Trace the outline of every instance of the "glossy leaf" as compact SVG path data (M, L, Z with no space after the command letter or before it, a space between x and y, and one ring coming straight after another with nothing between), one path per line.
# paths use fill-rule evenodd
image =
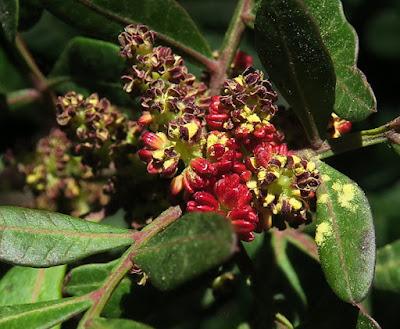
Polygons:
M318 165L322 181L317 191L317 226L315 239L317 244L321 263L326 279L333 290L344 301L355 303L361 301L366 295L369 289L374 275L375 253L375 236L372 215L368 201L364 193L357 184L344 175L323 162L319 162Z
M286 252L287 244L288 242L284 235L280 232L274 231L272 235L271 244L272 244L276 263L282 272L283 272L293 289L299 297L303 304L307 304L307 299L304 291L302 287L298 276L295 269L294 269L288 256Z
M374 94L363 73L357 68L358 48L358 38L354 29L347 21L340 0L303 0L319 27L322 39L330 54L334 65L336 77L336 87L335 112L341 117L351 121L358 121L363 120L371 114L376 111L377 106Z
M125 62L119 54L119 49L116 45L106 42L88 38L78 37L74 37L67 45L55 65L49 76L53 79L67 80L61 83L56 86L56 90L61 93L65 93L72 90L86 94L96 92L103 97L107 97L114 103L122 105L131 104L130 98L122 88L121 77L125 68Z
M133 243L130 231L90 222L62 214L39 210L2 206L0 210L0 260L22 265L40 267L44 267L67 263L97 253L115 248L129 245Z
M61 300L35 303L30 304L7 306L0 307L0 328L15 329L27 329L50 328L82 312L91 306L91 302L80 298L67 298Z
M17 32L18 22L19 8L19 4L18 0L0 0L0 24L3 32L6 38L9 42L13 42L15 38Z
M44 0L45 6L50 12L74 26L90 34L110 41L117 42L117 36L126 25L133 23L141 23L145 24L158 33L159 38L173 46L181 48L187 48L195 50L206 56L211 57L211 50L195 24L185 10L175 0L121 0L117 1L99 0Z
M11 305L34 303L44 301L48 301L62 298L62 293L61 289L65 273L65 265L48 268L33 268L18 266L11 268L0 281L0 306Z
M197 276L215 266L220 264L233 254L235 249L236 237L229 221L221 216L211 213L188 213L168 226L165 230L159 233L141 245L138 249L134 257L134 261L149 277L153 285L162 290L169 290L190 279Z
M135 321L123 319L114 319L96 318L98 319L94 319L93 323L90 328L93 329L150 329L153 328L149 326Z
M379 289L390 291L398 293L400 292L400 239L394 242L383 247L378 249L377 254L376 270L375 275L374 286Z
M83 265L72 269L68 275L64 289L64 293L73 296L81 296L91 292L101 287L118 262L118 260L102 264L93 264ZM125 276L114 291L102 312L103 316L116 318L122 316L122 301L123 297L130 293L132 285L132 281Z
M293 108L301 121L311 141L316 142L317 129L323 138L325 135L330 115L333 110L335 99L335 86L336 80L332 61L328 52L322 41L319 30L310 14L306 9L301 0L263 0L258 8L255 25L256 48L262 63L281 93Z

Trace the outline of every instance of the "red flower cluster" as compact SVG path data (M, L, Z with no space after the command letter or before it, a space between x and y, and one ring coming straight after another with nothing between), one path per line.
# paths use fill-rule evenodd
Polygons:
M276 105L277 95L269 81L265 79L262 73L251 68L252 58L240 51L235 59L231 72L245 71L235 78L226 80L221 95L209 98L206 84L197 81L193 75L189 74L182 58L173 54L170 49L163 47L153 47L154 37L143 25L137 28L128 27L120 38L122 55L133 65L124 79L128 91L136 89L142 93L143 114L138 121L144 131L141 138L144 147L138 152L141 159L147 163L148 172L172 179L171 192L176 196L182 192L188 211L217 212L230 219L239 237L246 241L254 240L254 233L266 227L265 222L273 215L281 216L290 225L297 225L307 220L308 204L315 195L314 191L318 185L318 176L314 166L308 164L305 160L292 156L284 142L284 136L270 121L278 109ZM158 59L149 61L149 57Z

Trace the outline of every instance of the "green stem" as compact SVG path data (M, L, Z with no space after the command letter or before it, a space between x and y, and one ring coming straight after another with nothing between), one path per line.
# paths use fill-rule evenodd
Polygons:
M16 47L19 53L24 61L31 72L32 76L32 81L34 85L38 91L42 91L46 89L47 87L47 81L45 77L40 70L29 51L25 43L19 34L17 34L16 39Z
M93 319L99 317L106 304L110 298L113 292L120 282L133 266L133 260L138 249L144 243L156 234L164 230L169 225L181 216L181 211L180 207L171 207L165 211L141 231L133 234L134 243L120 258L117 264L111 274L100 288L87 295L93 303L92 305L79 322L78 329L85 329L91 326Z
M37 91L44 94L52 107L56 102L55 95L48 89L48 83L46 78L37 65L33 57L29 51L24 41L18 33L16 39L16 47L22 59L25 63L31 73L31 79L34 86Z
M300 156L302 156L309 158L316 157L323 159L346 152L389 141L393 143L398 143L395 141L400 140L400 116L386 124L379 127L354 133L346 135L337 139L331 139L325 142L316 150L308 149L304 149L297 152Z
M210 86L211 94L214 95L218 94L226 78L227 73L238 48L242 35L245 30L246 26L244 19L250 13L252 6L252 0L238 0L238 2L233 16L230 22L227 32L226 32L222 46L219 52L220 53L218 61L217 70L211 73Z
M134 244L123 254L115 268L111 274L107 279L101 288L93 292L89 296L93 303L89 310L85 314L78 325L78 329L85 329L90 327L93 320L101 315L101 313L116 287L133 266L132 258L132 254L135 248Z

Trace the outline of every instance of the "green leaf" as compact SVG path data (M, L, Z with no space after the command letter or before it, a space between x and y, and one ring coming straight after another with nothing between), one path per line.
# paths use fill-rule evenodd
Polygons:
M149 276L151 281L154 286L162 290L167 290L172 289L186 281L197 276L215 266L220 264L234 253L236 242L236 236L229 221L216 214L208 213L188 213L168 226L165 230L154 236L140 246L134 258L134 262Z
M19 266L15 266L7 272L0 282L0 306L33 303L44 301L48 301L62 298L62 294L61 289L64 278L66 266L62 265L57 267L47 268L32 268Z
M380 325L367 313L360 308L359 314L358 315L356 329L381 329Z
M18 22L19 8L19 4L18 0L0 0L0 23L4 34L6 38L9 42L13 42L15 38L17 32Z
M287 242L288 242L284 235L281 232L275 231L272 234L271 244L272 244L276 262L281 271L283 272L293 289L299 297L303 304L307 305L307 300L306 296L296 272L292 265L290 260L286 252Z
M90 307L91 303L90 301L79 298L67 298L62 300L34 303L35 304L30 304L7 306L0 307L0 328L15 329L36 329L40 328L43 329L50 328L57 324L62 322L80 313Z
M55 87L58 92L63 93L73 90L86 94L94 92L98 92L102 96L107 97L114 103L122 105L132 104L130 98L123 90L120 78L125 67L125 62L119 54L119 49L116 45L106 42L88 38L78 37L74 37L67 45L50 73L49 78L56 79L61 79L65 78L67 82L62 82Z
M322 40L317 26L301 0L263 0L258 8L255 25L256 48L262 63L282 94L296 112L304 127L311 142L318 142L316 137L319 130L321 137L325 137L329 119L334 106L335 98L335 75L332 60Z
M90 222L62 214L39 210L2 206L0 210L0 239L1 243L0 254L0 260L16 264L37 267L45 267L68 263L81 258L115 248L129 245L133 243L130 231Z
M383 247L378 249L377 254L376 270L375 275L374 286L379 289L384 290L391 291L396 293L400 293L400 239L394 242Z
M50 12L74 26L90 34L104 39L110 41L117 42L117 36L122 30L124 26L133 23L141 23L145 24L158 33L159 38L173 46L183 49L193 49L208 57L212 57L211 50L195 24L186 11L175 0L121 0L117 1L101 0L44 0L44 5Z
M73 296L81 296L96 290L102 286L113 270L118 263L118 259L112 262L101 264L92 264L84 265L74 268L67 276L67 281L64 288L64 293ZM107 317L117 318L122 315L122 301L123 297L130 293L132 285L132 281L125 276L114 291L101 314Z
M374 94L363 73L357 68L358 48L358 38L354 29L347 21L340 0L303 0L319 27L322 39L329 52L333 62L336 76L336 87L335 112L342 118L352 121L359 121L363 120L376 111L377 106Z
M93 323L90 328L93 329L151 329L153 328L149 326L135 321L123 319L113 319L97 318L93 320Z
M8 93L15 90L24 88L30 86L26 81L21 73L16 67L9 57L4 49L0 47L0 77L7 77L7 79L0 79L0 89L2 93Z
M310 257L319 262L319 259L317 247L314 239L310 236L304 233L303 233L296 229L294 229L288 228L280 233L284 234L286 240L295 246Z
M366 295L371 285L374 273L375 255L375 236L372 215L368 201L364 193L358 185L347 177L326 164L322 162L318 162L319 169L322 181L317 191L317 226L315 239L317 244L321 263L326 279L333 290L344 301L355 303L361 301Z

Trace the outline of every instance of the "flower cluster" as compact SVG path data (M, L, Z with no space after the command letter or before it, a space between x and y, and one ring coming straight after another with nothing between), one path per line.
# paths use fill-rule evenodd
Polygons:
M141 159L147 163L147 171L151 174L157 174L171 179L171 191L174 196L182 195L188 211L218 212L230 219L239 237L247 242L255 238L253 233L274 225L282 228L287 225L296 226L308 222L315 198L315 192L319 185L319 176L314 164L290 152L282 134L271 121L278 110L276 104L277 94L262 73L251 68L252 58L242 53L237 53L232 72L243 71L237 77L226 80L221 95L210 97L207 86L189 73L181 57L174 54L170 48L154 46L155 34L142 25L127 26L120 36L121 53L127 60L129 67L127 74L122 77L126 91L135 95L141 95L142 114L138 121L142 131L141 137L142 147L138 152Z
M115 154L116 149L122 145L128 143L134 143L134 137L138 133L139 129L138 125L133 121L128 120L126 116L113 107L108 100L104 98L100 99L97 94L93 94L86 98L83 96L74 92L70 92L65 95L58 98L57 107L57 121L60 126L67 130L68 135L74 143L74 152L79 155L82 155L85 162L96 168L101 167L106 167Z
M47 137L40 139L37 145L33 161L27 165L20 165L20 169L26 176L26 182L36 196L36 207L44 209L55 210L70 213L76 216L80 216L86 214L95 209L104 205L108 202L108 197L103 192L102 185L92 181L93 175L91 168L83 164L80 157L72 155L72 143L62 131L58 129L53 129Z

